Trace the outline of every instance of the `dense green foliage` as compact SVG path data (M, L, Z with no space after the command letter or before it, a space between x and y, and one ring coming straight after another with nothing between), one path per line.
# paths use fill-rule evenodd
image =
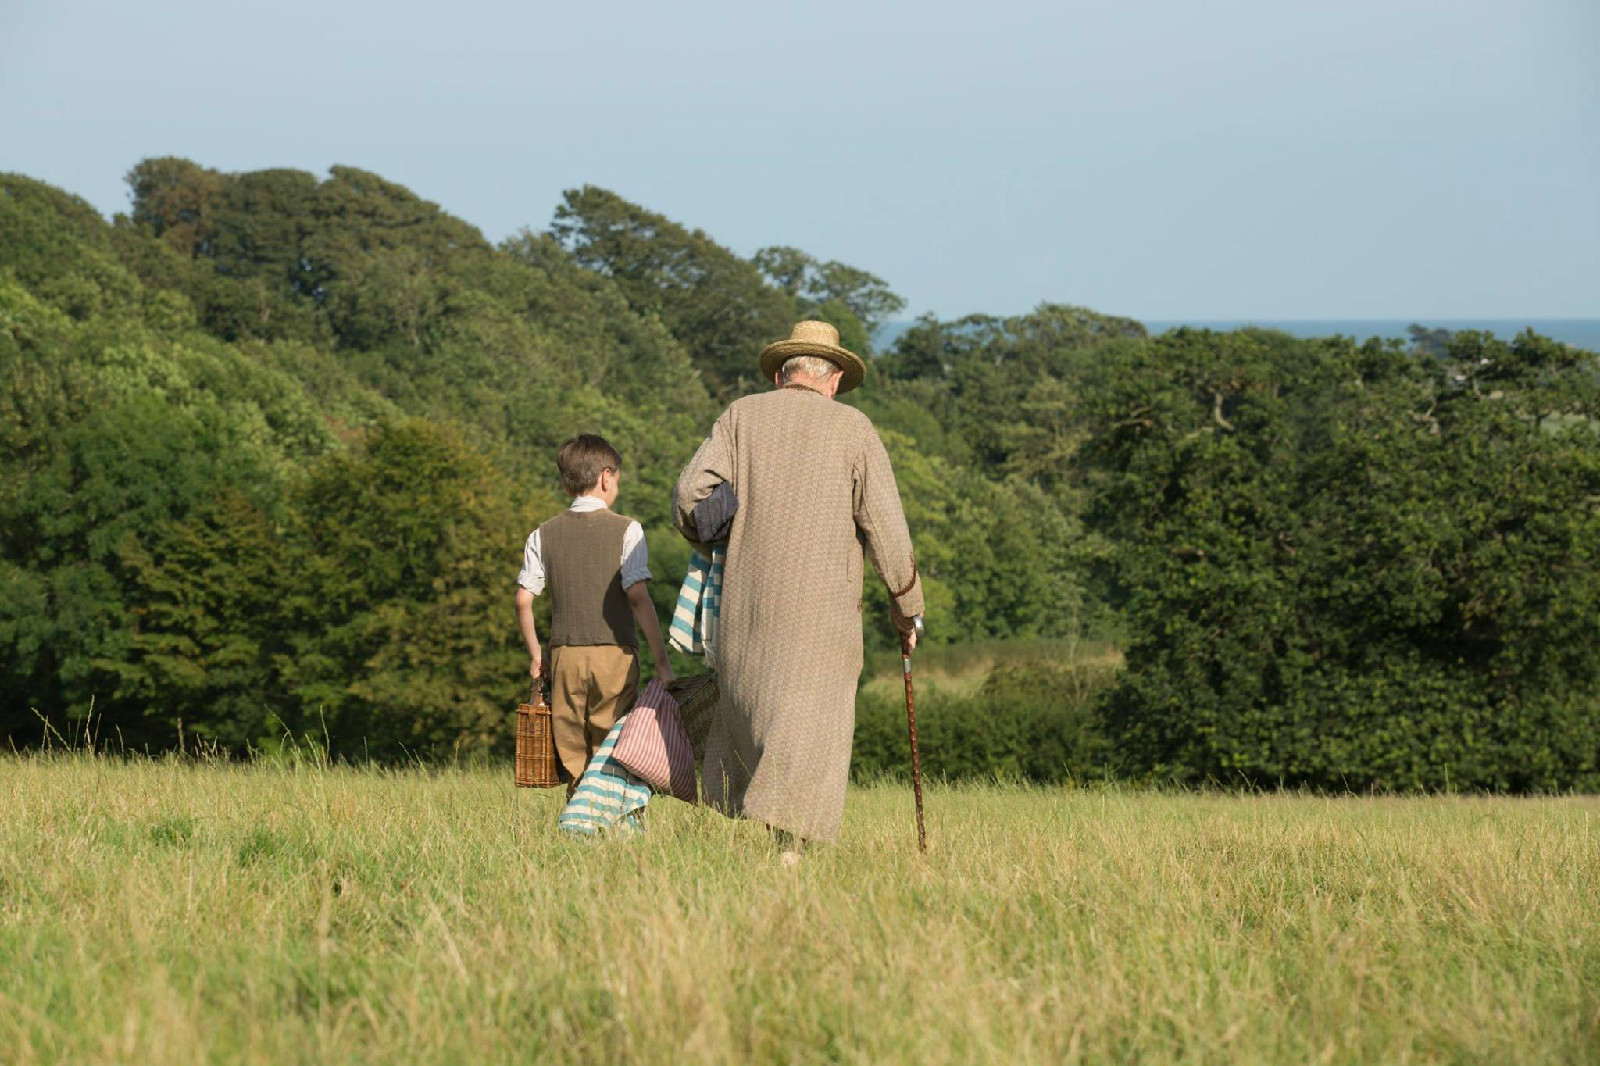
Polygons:
M790 249L771 249L750 261L602 189L570 193L548 233L526 231L495 249L473 228L375 175L338 167L324 181L294 170L225 175L179 159L150 159L129 173L133 210L109 224L79 199L18 175L0 181L0 730L21 745L90 712L129 746L169 747L187 735L234 749L275 747L286 736L323 735L345 755L437 754L495 744L524 674L508 604L522 539L557 506L553 446L576 430L604 431L627 457L622 505L649 529L659 605L669 604L688 554L667 523L671 485L725 398L753 386L754 353L805 314L824 314L855 338L904 304L870 273ZM1008 565L984 538L1033 502L1025 485L1000 489L1007 511L990 512L985 482L891 429L888 439L901 460L938 610L982 633L1026 634L1070 624L977 602ZM1072 523L1056 514L1027 541L1047 545L1032 590L1071 576ZM889 644L880 592L874 644Z
M1435 788L1449 786L1507 789L1600 787L1600 453L1592 419L1600 415L1600 392L1592 357L1526 334L1508 345L1468 334L1453 339L1446 360L1416 359L1394 349L1339 340L1295 344L1277 336L1243 333L1224 338L1178 333L1129 354L1126 366L1090 392L1096 456L1105 479L1095 518L1118 543L1116 578L1127 594L1128 665L1108 720L1135 768L1180 778Z
M762 249L749 259L603 188L568 192L546 231L526 230L500 245L403 188L363 171L220 173L181 159L150 159L130 172L131 212L108 223L83 201L23 176L0 176L0 730L20 745L89 713L131 747L166 748L189 736L236 751L316 735L346 756L438 755L499 745L525 671L508 602L523 537L558 506L553 445L580 429L607 434L626 456L621 508L642 519L650 540L658 606L670 604L688 554L667 523L671 485L723 402L753 388L755 354L804 314L828 319L876 365L852 401L874 418L894 460L926 583L935 643L1097 636L1126 644L1126 669L1086 686L1069 664L999 670L975 696L930 696L924 735L935 772L1048 778L1103 774L1342 787L1600 788L1599 392L1594 357L1528 334L1513 342L1419 330L1414 347L1254 332L1148 335L1140 323L1058 304L1010 318L921 319L886 352L872 352L871 333L905 306L881 277L789 246ZM857 770L886 773L901 762L897 704L864 696ZM892 648L882 588L868 582L869 653Z
M889 392L911 397L948 436L926 435L936 449L1049 495L1080 522L1076 564L1087 622L1121 633L1127 644L1127 667L1098 705L1097 728L1116 772L1164 779L1365 788L1600 789L1600 437L1600 386L1594 356L1527 333L1508 344L1471 332L1440 339L1441 351L1341 338L1304 341L1265 331L1178 332L1146 340L1136 325L1055 307L1018 320L920 324L884 363L895 379ZM931 703L926 730L941 738L951 716L961 752L936 754L932 765L1037 776L1025 758L977 738L1008 735L1010 714L1037 720L1042 679L1007 703L986 692L968 701ZM1077 744L1083 726L1072 699L1055 698L1036 737Z

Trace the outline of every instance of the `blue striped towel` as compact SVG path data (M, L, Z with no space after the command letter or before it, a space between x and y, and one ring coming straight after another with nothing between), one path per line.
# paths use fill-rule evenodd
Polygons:
M720 609L720 597L726 553L726 546L714 546L709 562L698 550L692 553L688 571L680 592L669 627L668 642L686 654L703 654L708 664L714 668Z
M621 716L593 755L574 792L558 818L558 830L569 835L590 836L609 830L627 832L644 831L640 816L653 792L645 782L630 772L611 756L622 729L629 715Z

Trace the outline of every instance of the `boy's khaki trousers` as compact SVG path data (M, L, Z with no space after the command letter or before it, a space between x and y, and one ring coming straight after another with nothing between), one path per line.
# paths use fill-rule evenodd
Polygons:
M551 694L552 732L559 759L575 786L593 754L621 716L629 711L635 703L640 672L637 650L613 645L581 646L574 645L551 648Z

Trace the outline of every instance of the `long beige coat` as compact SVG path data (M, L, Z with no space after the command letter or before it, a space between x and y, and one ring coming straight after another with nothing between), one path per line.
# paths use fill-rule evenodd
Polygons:
M675 512L678 529L693 540L692 508L721 482L731 482L740 504L728 545L720 615L718 662L722 696L706 745L704 780L710 804L816 841L836 839L842 820L862 659L863 546L905 616L922 613L923 599L901 503L887 453L866 415L809 389L792 386L736 400L722 415L678 481Z

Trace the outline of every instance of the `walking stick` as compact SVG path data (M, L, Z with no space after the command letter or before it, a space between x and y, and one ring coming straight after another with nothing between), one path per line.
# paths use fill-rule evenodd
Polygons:
M902 635L902 652L906 702L912 769L919 851L926 852L926 841L920 768L920 757L917 738L914 702L910 642ZM918 615L913 620L915 632L920 640L924 628L922 616Z

